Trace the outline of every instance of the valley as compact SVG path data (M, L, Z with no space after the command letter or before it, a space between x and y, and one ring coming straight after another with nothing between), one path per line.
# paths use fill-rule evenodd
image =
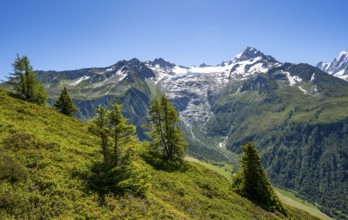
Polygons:
M157 94L164 93L171 99L180 115L182 129L189 145L188 154L206 162L232 164L233 170L238 168L238 156L241 152L240 147L249 142L254 142L262 156L262 162L272 182L280 187L298 192L301 197L320 206L322 211L332 216L345 218L348 203L346 199L348 160L347 150L348 108L348 83L333 72L327 73L308 64L301 64L282 63L254 48L248 47L234 58L214 66L203 64L198 67L187 67L174 64L159 58L152 61L143 62L135 58L128 61L123 60L104 68L89 68L67 71L36 71L38 78L43 84L49 95L49 103L53 103L63 87L67 88L79 110L77 117L83 121L88 121L95 113L95 107L99 105L107 105L117 96L123 105L123 113L136 127L139 140L148 140L142 125L149 123L146 118L151 99ZM345 53L341 53L331 65L332 69L344 71Z
M88 218L99 219L231 219L284 219L283 214L267 212L255 204L233 192L227 179L214 171L194 162L187 162L185 170L171 172L155 169L140 158L136 159L139 164L151 174L150 187L143 196L135 195L130 192L122 195L107 194L102 203L99 195L88 187L88 176L92 174L91 168L95 162L103 159L98 139L88 131L88 126L76 119L64 115L47 107L38 105L13 98L8 92L0 89L0 149L1 153L0 172L0 217L6 219L39 219L43 218L80 219ZM286 206L289 219L318 219L308 213L294 207ZM134 149L137 154L141 154L145 150L141 144Z

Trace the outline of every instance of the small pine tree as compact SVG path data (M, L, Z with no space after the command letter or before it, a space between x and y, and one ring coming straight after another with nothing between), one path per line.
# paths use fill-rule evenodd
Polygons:
M122 105L116 102L117 103L111 105L112 109L108 110L101 106L96 109L96 115L89 125L89 130L100 138L104 161L102 163L96 162L92 167L92 175L90 179L90 185L91 189L98 191L103 201L103 199L105 194L112 192L118 194L122 194L126 192L131 192L138 195L143 195L149 186L148 180L150 176L149 172L144 163L135 152L133 148L139 148L139 144L134 134L135 132L135 126L127 124L128 120L122 116Z
M24 56L20 58L18 54L13 64L14 72L9 78L9 84L13 86L13 90L18 97L24 100L36 103L42 105L47 101L47 93L44 88L42 84L36 79L36 75L29 61L28 57Z
M276 195L273 189L270 181L265 171L262 167L261 163L261 159L253 143L249 143L241 147L243 151L240 164L241 168L238 173L233 176L232 187L234 191L243 196L258 204L262 207L269 211L278 211L283 214L286 215L285 209L283 208L282 204Z
M120 158L121 152L121 146L124 145L131 140L132 137L134 137L135 131L135 127L136 126L127 124L128 123L128 119L124 118L122 114L122 105L117 102L117 99L114 104L111 104L112 108L108 113L109 121L109 125L111 130L111 134L113 137L113 143L114 147L113 152L112 158L113 156L113 161L117 167Z
M89 127L89 131L101 138L100 139L101 141L101 146L103 154L104 162L106 165L109 161L109 140L110 130L108 122L109 120L108 116L108 112L105 107L101 106L99 106L96 110L96 115L90 122Z
M184 157L187 149L188 144L185 140L180 128L178 124L180 120L179 119L178 113L172 104L169 100L165 95L161 95L161 97L156 97L152 100L148 118L151 124L151 130L148 134L152 140L151 147L152 151L158 155L160 155L164 161L174 161L183 162Z
M58 99L54 104L53 107L59 112L66 115L70 116L74 116L74 115L77 111L77 109L70 96L69 95L67 90L65 86Z

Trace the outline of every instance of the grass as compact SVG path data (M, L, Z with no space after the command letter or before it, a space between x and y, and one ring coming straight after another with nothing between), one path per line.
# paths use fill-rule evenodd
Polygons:
M1 201L5 201L0 211L0 216L4 218L24 218L24 216L31 218L76 218L123 219L127 218L134 219L205 219L209 218L224 219L249 219L253 218L266 219L280 219L281 216L266 212L247 200L230 191L228 180L220 175L200 165L190 162L186 171L170 173L149 168L152 174L151 187L145 197L137 197L130 194L123 196L108 195L105 199L105 204L101 206L98 194L85 188L85 182L76 173L86 172L93 161L100 160L100 154L97 139L88 132L86 125L75 119L64 116L46 107L39 106L9 97L4 91L0 91L0 122L1 126L0 147L3 154L9 157L18 174L15 182L5 179L0 179L0 195ZM8 137L12 137L15 142L10 147L5 144ZM35 191L31 192L28 188L39 186ZM22 177L24 171L26 178Z
M283 219L282 215L267 212L256 205L231 191L229 180L214 171L194 162L188 162L186 171L168 172L154 169L143 161L144 166L148 167L152 177L150 181L152 186L144 196L135 196L131 193L120 195L107 194L102 203L99 195L88 187L83 176L90 174L90 168L94 161L98 161L102 159L98 140L88 132L87 125L77 120L63 115L47 107L40 106L12 98L4 91L0 90L0 202L0 219ZM290 209L289 214L289 219L315 219L314 217L297 209ZM228 168L224 164L221 169Z
M207 168L216 172L224 177L228 180L232 179L231 178L231 175L232 167L225 163L219 163L219 166L199 160L193 157L189 156L188 155L185 159L189 161L191 161L199 164L202 165Z
M279 198L283 203L296 208L301 209L311 214L312 215L324 220L331 220L332 218L321 212L317 207L310 203L297 197L292 193L288 191L280 189L275 187L274 190L275 188L276 193Z
M333 219L323 213L316 207L312 204L295 196L295 194L291 192L274 187L275 190L277 195L282 202L283 204L300 209L309 213L314 216L324 220L328 220ZM230 181L232 176L231 173L231 167L228 167L227 163L223 165L225 166L218 166L198 160L198 159L188 156L186 160L194 162L204 166L205 167L214 171L226 178L226 179Z

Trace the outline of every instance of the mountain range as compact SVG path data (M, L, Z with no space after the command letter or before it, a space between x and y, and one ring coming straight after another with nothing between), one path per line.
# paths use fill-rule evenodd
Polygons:
M292 190L302 197L318 205L323 211L337 218L348 218L348 200L348 153L348 86L347 77L348 57L347 52L343 52L331 63L320 63L315 67L308 64L299 64L283 63L268 55L254 48L248 47L232 59L215 66L205 65L187 67L174 64L161 58L146 62L142 62L135 58L128 61L122 61L104 68L90 68L68 71L36 71L38 77L50 95L50 103L54 102L63 87L66 86L79 110L78 117L85 121L94 115L94 110L97 105L106 105L116 97L120 99L124 107L124 113L137 128L139 139L147 138L141 125L148 123L146 118L151 98L163 91L173 102L179 112L184 133L189 144L189 154L201 159L211 161L225 161L237 165L236 156L241 152L240 147L250 141L255 142L262 156L262 161L272 182L278 186Z

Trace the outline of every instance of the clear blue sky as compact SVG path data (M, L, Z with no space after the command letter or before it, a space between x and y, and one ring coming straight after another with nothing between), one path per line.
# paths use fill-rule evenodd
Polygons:
M27 55L35 70L60 70L77 69L85 67L105 67L123 59L137 58L144 61L160 57L180 65L216 64L228 60L248 46L252 46L284 62L306 62L314 65L319 61L331 61L341 50L348 50L348 1L343 0L186 0L0 0L0 79L4 79L12 69L12 65L16 54Z

